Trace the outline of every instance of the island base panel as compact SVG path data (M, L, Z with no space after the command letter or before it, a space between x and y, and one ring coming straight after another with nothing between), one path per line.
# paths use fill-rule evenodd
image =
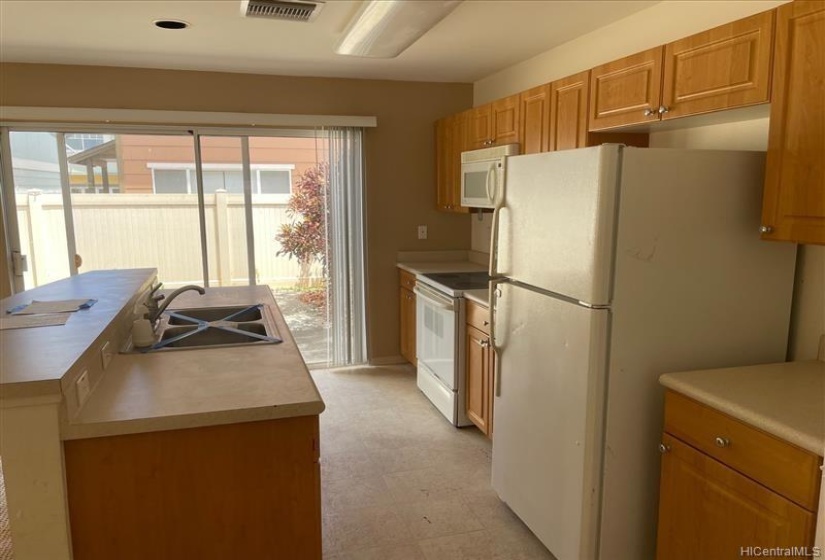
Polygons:
M306 416L286 419L68 441L64 445L68 498L74 560L166 560L192 558L203 560L237 558L251 560L276 558L322 560L318 416Z

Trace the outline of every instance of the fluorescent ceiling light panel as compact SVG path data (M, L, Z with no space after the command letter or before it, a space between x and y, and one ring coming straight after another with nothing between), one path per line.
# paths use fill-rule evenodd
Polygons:
M461 0L368 0L358 11L348 26L336 49L337 54L366 57L391 58L396 57L456 8Z

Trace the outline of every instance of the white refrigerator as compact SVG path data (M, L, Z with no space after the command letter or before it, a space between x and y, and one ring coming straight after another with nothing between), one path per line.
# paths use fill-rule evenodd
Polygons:
M507 158L505 188L494 210L491 273L492 337L497 358L492 484L497 493L559 560L649 560L655 557L659 468L658 446L663 423L663 393L656 379L664 372L785 361L797 246L759 240L764 153L631 148L606 144L599 147Z

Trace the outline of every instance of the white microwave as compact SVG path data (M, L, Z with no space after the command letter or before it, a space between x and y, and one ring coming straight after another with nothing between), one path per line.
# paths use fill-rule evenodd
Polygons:
M494 208L503 188L506 168L506 157L519 154L519 144L509 144L500 146L464 152L461 155L461 205L470 208Z

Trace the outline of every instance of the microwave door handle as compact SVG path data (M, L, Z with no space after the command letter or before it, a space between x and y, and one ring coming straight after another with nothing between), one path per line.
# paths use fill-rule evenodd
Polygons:
M493 178L495 173L495 164L491 164L487 172L485 184L485 188L488 200L494 203L494 192L491 187L491 178Z

